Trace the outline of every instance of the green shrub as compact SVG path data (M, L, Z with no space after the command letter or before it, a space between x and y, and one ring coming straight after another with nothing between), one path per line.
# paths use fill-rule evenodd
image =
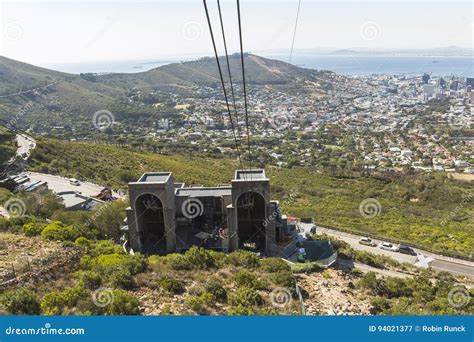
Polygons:
M190 264L191 264L193 268L198 269L209 269L215 266L215 261L213 257L208 250L200 247L192 246L187 252L186 250L185 256Z
M165 277L159 280L159 286L168 292L169 292L173 294L179 294L184 292L185 291L185 287L183 282L179 280L169 277Z
M233 252L228 255L226 259L226 263L234 266L252 268L256 268L259 264L259 260L258 256L251 252L243 250L239 250Z
M117 269L112 272L107 278L107 283L113 288L129 289L133 288L134 284L133 277L129 270L123 269Z
M246 287L256 289L263 289L266 287L265 286L262 281L258 279L256 273L245 270L241 270L234 276L234 280L239 287Z
M42 298L41 303L41 308L44 315L57 315L66 314L72 310L76 306L80 300L90 299L90 292L83 287L79 285L74 287L66 289L62 291L53 291L48 293Z
M383 260L375 255L371 253L364 251L355 251L354 257L353 258L354 260L370 266L382 269L386 267L385 266Z
M266 272L272 272L270 273L281 271L289 271L291 268L289 264L283 260L279 258L266 258L260 261L260 269L261 269Z
M188 270L192 269L192 264L190 263L188 258L183 255L174 253L173 254L169 254L164 257L165 264L171 269L174 270Z
M301 263L292 265L291 268L294 273L308 273L319 272L325 269L324 267L316 262L308 262L304 263Z
M107 314L112 315L140 315L139 301L134 296L130 294L126 291L119 289L116 290L113 290L113 300L112 304L106 307L107 311Z
M74 242L75 245L82 248L87 252L89 252L91 248L93 243L88 239L84 237L78 237Z
M411 292L410 288L408 288L406 283L404 279L393 277L387 277L384 282L384 290L383 288L384 293L383 294L390 298L395 297L406 297L411 296Z
M102 279L100 274L96 272L92 271L79 271L74 274L74 276L78 278L79 282L80 285L88 289L93 290L99 287L100 287Z
M220 267L224 265L225 264L226 254L222 253L223 252L218 252L214 250L209 250L209 254L211 255L214 260L215 265L216 267Z
M0 216L0 232L8 232L10 227L10 221L6 218L2 216Z
M147 264L146 258L142 255L138 253L134 255L120 254L112 253L114 254L106 254L93 258L89 256L85 256L81 258L81 266L86 269L90 269L95 271L103 275L107 276L116 271L120 270L124 270L128 272L132 275L134 275L142 271L146 268Z
M90 254L95 257L100 255L109 254L124 254L124 253L123 249L119 246L118 246L111 240L100 240L96 242L91 246Z
M80 235L78 229L73 226L65 226L62 222L58 221L53 221L44 227L41 233L41 237L45 239L51 240L66 241L75 241Z
M21 288L16 290L10 290L5 292L0 295L0 308L6 311L10 314L15 315L36 315L40 314L40 306L38 298L36 294L32 291L25 288Z
M386 310L390 308L390 301L382 297L375 297L371 302L372 307L370 310L371 314L377 315L382 313Z
M246 287L240 287L233 293L229 297L229 303L234 306L240 306L247 307L257 305L263 305L263 300L259 293L254 289Z
M377 279L376 274L373 272L368 272L362 276L357 283L357 286L361 288L370 290L373 294L378 294L383 292L384 291L384 287L383 280L379 279Z
M122 254L104 254L92 259L92 269L102 274L106 274L107 275L120 268L125 267L126 261L126 255Z
M227 293L225 289L216 279L212 278L211 278L204 284L205 291L213 295L215 301L222 302L226 302L227 300Z
M228 312L227 312L229 316L248 316L253 315L255 314L253 310L250 308L242 306L237 306L229 308Z
M206 292L197 296L189 297L186 301L187 304L190 308L192 310L199 314L206 314L207 312L207 306L212 304L214 300L214 296L210 293Z
M296 282L293 275L290 271L281 271L271 274L270 278L273 283L278 286L281 287L287 288L294 296L295 294Z
M417 277L410 278L406 280L407 287L411 290L414 300L421 303L426 303L433 300L435 297L435 288L433 284L429 278L424 276L415 276Z
M136 315L140 313L139 304L138 300L126 291L119 289L114 290L106 289L98 289L96 295L101 305L94 303L93 295L94 293L80 286L75 287L61 291L54 291L49 293L44 296L41 302L41 307L45 315L79 314L88 315Z
M26 236L36 236L41 234L46 225L44 223L36 222L30 222L23 225L23 231Z

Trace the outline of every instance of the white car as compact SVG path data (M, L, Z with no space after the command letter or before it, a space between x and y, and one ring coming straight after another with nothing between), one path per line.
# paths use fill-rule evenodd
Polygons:
M379 248L384 250L393 251L391 252L396 252L398 251L398 247L390 243L387 242L383 242L379 244Z
M377 244L370 239L371 238L365 237L361 237L359 241L359 244L366 245L371 247L375 247L376 245Z
M73 178L72 177L69 181L70 184L75 186L79 186L81 184L79 180Z

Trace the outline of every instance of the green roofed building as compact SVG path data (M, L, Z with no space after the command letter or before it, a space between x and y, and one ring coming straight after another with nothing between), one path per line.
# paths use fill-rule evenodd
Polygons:
M337 253L334 249L330 241L324 240L317 241L303 241L303 247L305 251L304 256L305 261L310 261L314 262L315 261L322 264L326 266L330 266L336 261L337 257Z

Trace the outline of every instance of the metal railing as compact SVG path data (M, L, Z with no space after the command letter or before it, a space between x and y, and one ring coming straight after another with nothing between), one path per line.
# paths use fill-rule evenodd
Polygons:
M429 247L429 246L422 245L401 239L394 238L382 236L368 232L364 231L360 231L346 228L336 227L315 223L319 227L348 233L356 235L365 236L375 239L390 242L392 243L409 245L409 246L435 254L437 254L448 257L469 261L474 261L474 257L471 255L469 256L445 251Z

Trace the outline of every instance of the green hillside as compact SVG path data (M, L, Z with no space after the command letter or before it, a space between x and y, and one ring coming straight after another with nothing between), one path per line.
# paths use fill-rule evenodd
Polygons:
M109 108L124 97L121 89L115 88L86 80L78 75L67 74L34 66L9 59L4 57L0 57L0 118L12 122L17 126L23 128L34 127L38 125L42 127L63 126L77 122L81 117L90 120L95 112L102 109Z
M74 75L41 68L0 56L0 118L9 121L13 120L16 126L23 129L33 128L35 132L52 132L54 127L63 127L86 131L92 128L91 119L96 111L107 110L113 113L117 122L127 123L132 128L143 127L142 117L153 116L158 119L164 110L169 115L174 114L166 109L161 109L129 101L129 96L139 90L145 93L160 90L168 94L180 94L184 97L197 97L197 86L208 86L221 89L215 60L209 57L190 62L174 63L144 72L131 74L110 74L102 75L88 74ZM311 83L317 79L324 86L324 72L300 68L286 63L246 54L245 57L246 77L249 84L281 87L285 91L298 88L300 92L305 82ZM231 69L235 83L240 84L242 79L239 55L231 55L230 60ZM225 58L221 57L221 63L225 72ZM164 101L171 96L166 95Z
M15 154L16 148L15 135L11 132L7 130L0 126L0 174L4 171L5 163L9 161Z
M411 244L415 243L442 253L450 252L470 255L474 249L474 202L465 200L474 194L474 184L458 182L448 178L443 174L414 174L391 178L360 177L348 178L341 178L322 173L313 168L302 168L284 169L267 167L266 170L271 180L273 198L279 200L286 214L314 218L318 224L337 227L399 239ZM172 171L176 181L192 184L215 185L221 183L229 183L233 176L233 172L238 165L236 161L223 159L204 159L199 157L167 156L121 149L116 147L89 143L73 143L57 140L43 139L33 153L33 170L72 177L88 179L102 184L125 189L126 182L135 180L145 171ZM374 198L380 202L381 208L380 214L370 219L362 216L359 211L359 206L363 199Z
M133 74L110 74L98 77L98 81L125 88L142 87L150 86L154 87L167 86L177 86L186 87L199 85L210 86L215 86L220 85L220 81L215 59L210 57L204 57L199 60L165 65L145 72ZM313 80L320 76L324 75L324 72L319 72L315 70L305 69L280 61L263 58L255 55L245 54L244 59L246 74L246 80L249 84L262 85L279 85L293 83L300 79ZM240 54L234 54L228 57L232 76L234 83L242 83L242 77ZM220 56L220 63L227 83L228 80L226 59Z

